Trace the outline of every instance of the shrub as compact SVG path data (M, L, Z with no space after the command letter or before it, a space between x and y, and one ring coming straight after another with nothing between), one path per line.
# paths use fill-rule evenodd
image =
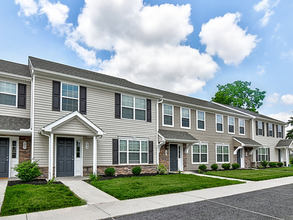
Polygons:
M240 164L236 163L233 163L232 166L233 169L239 169L240 168Z
M33 162L30 160L26 161L25 161L16 165L13 169L18 172L16 175L18 178L25 182L27 182L31 181L36 178L40 176L41 176L42 173L40 171L38 167L38 165L37 161Z
M284 164L282 162L278 162L277 165L278 167L282 167Z
M212 170L217 170L218 169L218 165L216 164L212 164L211 167Z
M114 176L115 172L115 169L113 167L109 167L105 170L105 174L108 176Z
M97 174L91 173L89 177L89 180L92 181L99 181L100 180L100 176Z
M207 168L207 166L203 164L199 166L199 169L203 171L204 172L206 172Z
M132 170L133 175L138 176L140 175L141 171L141 167L139 166L135 167L133 167Z
M222 163L222 168L225 170L229 170L231 166L230 163L224 163L223 165Z
M265 168L267 167L268 163L268 161L264 160L259 163Z
M289 163L293 165L293 158L292 157L289 161L291 162Z
M204 172L200 169L198 169L198 173L202 174Z
M277 167L277 163L275 162L270 162L269 165L271 167Z
M159 163L161 164L157 165L157 168L156 166L158 173L161 175L169 173L168 172L168 171L167 167L163 164Z

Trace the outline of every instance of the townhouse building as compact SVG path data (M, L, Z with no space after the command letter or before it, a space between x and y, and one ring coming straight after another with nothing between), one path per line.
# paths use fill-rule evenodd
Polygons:
M129 174L134 166L141 166L143 173L156 173L156 164L163 163L168 167L169 171L188 170L196 170L201 163L206 165L238 162L244 168L255 166L257 162L264 159L274 161L288 162L288 149L292 146L292 142L283 139L285 123L260 114L252 113L245 110L219 104L136 84L124 79L111 76L29 56L27 65L0 60L0 177L12 177L16 174L12 168L16 164L29 159L37 160L44 176L50 179L54 176L82 176L91 173L103 173L106 168L111 166L115 168L117 174Z

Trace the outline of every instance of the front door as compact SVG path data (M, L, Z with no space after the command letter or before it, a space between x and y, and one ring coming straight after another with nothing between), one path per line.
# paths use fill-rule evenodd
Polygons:
M175 144L170 144L170 171L178 171L178 164L177 149L177 145Z
M242 149L239 149L237 152L237 163L241 166L239 167L243 167L241 165L241 157Z
M9 161L9 138L0 138L0 177L8 177Z
M57 177L74 176L74 138L64 138L58 137L57 140Z

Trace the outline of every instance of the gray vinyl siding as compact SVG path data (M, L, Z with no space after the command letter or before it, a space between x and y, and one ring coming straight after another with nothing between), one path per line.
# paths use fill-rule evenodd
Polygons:
M118 119L114 118L114 97L115 91L107 91L85 85L81 85L87 87L87 113L86 117L103 130L107 134L97 141L97 161L98 165L112 165L112 139L120 137L128 137L147 138L155 143L156 143L157 126L156 121L156 100L152 100L152 122L124 119ZM43 127L53 122L70 113L71 112L57 111L52 111L52 79L42 78L36 75L35 100L35 139L34 158L40 161L39 162L40 166L48 166L48 138L39 134L39 130ZM76 123L67 124L62 126L69 136L70 126L73 132L70 135L79 135L83 136L84 147L87 140L91 147L87 150L83 147L84 159L84 166L91 166L93 161L92 156L93 151L92 144L92 137L88 138L88 131L82 129L84 133L76 132L81 129L80 124ZM154 162L156 162L156 147L154 147ZM72 81L75 85L79 83ZM70 80L67 78L66 83ZM58 131L60 134L61 127Z
M7 78L1 78L1 81L13 83L19 83L26 84L26 109L18 108L16 104L16 106L2 105L0 104L1 113L0 114L5 116L9 116L26 118L30 118L31 94L31 87L30 82L26 81L6 79ZM16 95L16 99L18 98Z
M94 134L94 132L93 132L79 121L76 119L72 119L72 120L63 125L62 125L57 128L53 130L54 134L61 134L74 135L78 135L82 134L84 135L93 136Z

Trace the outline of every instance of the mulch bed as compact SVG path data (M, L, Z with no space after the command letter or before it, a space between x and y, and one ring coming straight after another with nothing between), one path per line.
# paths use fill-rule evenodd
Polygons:
M20 180L12 180L8 181L8 186L12 186L22 184L40 185L46 185L48 183L46 179L36 179L34 180L29 182L25 182ZM59 181L55 181L55 182L52 183L54 184L63 184L63 183Z

